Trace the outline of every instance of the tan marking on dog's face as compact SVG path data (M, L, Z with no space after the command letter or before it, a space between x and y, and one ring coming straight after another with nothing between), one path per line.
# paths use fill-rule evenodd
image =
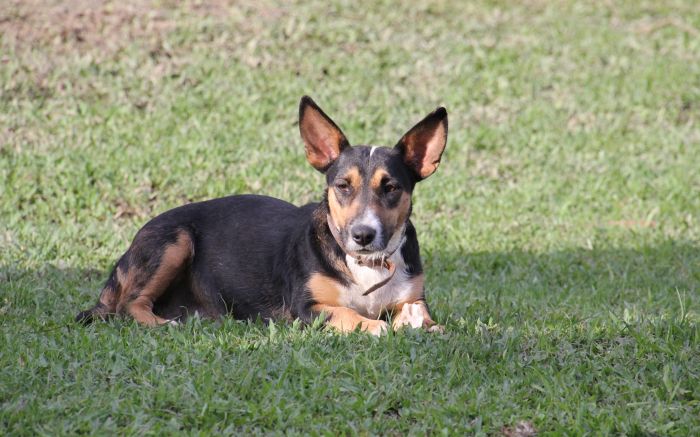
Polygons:
M307 283L307 287L314 301L320 304L335 306L337 307L342 290L342 285L335 280L327 276L320 273L313 273Z
M375 171L370 180L370 186L373 191L378 192L382 187L382 181L389 176L388 172L383 168L379 168L375 170Z
M410 211L411 203L411 195L405 192L403 192L400 199L399 204L395 209L396 213L396 217L397 217L395 222L397 226L403 224L408 220L408 216Z
M377 208L376 213L387 233L387 238L389 238L403 226L407 222L411 206L411 195L403 190L396 206L392 208Z
M335 180L346 180L350 190L347 194L338 192L338 188L334 184L328 188L328 200L331 217L338 228L343 229L359 214L362 208L359 194L362 188L362 179L358 167L352 167L343 175L339 175Z
M348 180L355 191L356 192L361 189L362 182L362 178L359 169L356 167L352 167L345 173L346 174L342 177Z
M376 209L376 213L388 235L386 238L390 239L393 234L404 225L408 218L410 212L411 202L411 195L407 192L402 190L398 201L394 207L381 207ZM379 196L390 196L392 193L386 193L385 180L392 178L385 168L379 167L374 172L370 180L371 189Z

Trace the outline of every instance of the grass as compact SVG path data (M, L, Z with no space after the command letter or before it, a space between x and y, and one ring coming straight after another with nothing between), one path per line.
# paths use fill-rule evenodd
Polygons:
M540 434L700 435L700 310L700 8L692 1L551 2L433 1L402 5L385 2L235 2L104 2L90 9L78 0L66 3L11 2L0 16L0 434L162 434L181 433L442 434L513 435L517 423L532 424ZM76 312L92 304L111 264L149 217L186 202L243 192L270 194L300 204L320 198L323 179L306 164L295 124L299 97L311 94L355 143L392 145L407 128L440 103L450 112L450 138L440 171L416 189L414 215L427 273L428 300L438 321L448 326L444 336L405 331L377 339L359 334L345 336L296 325L193 320L178 328L143 329L124 319L83 328L71 322Z

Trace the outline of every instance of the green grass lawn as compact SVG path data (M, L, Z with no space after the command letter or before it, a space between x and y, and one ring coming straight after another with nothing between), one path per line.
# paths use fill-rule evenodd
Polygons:
M175 433L448 434L511 435L519 422L531 424L541 434L699 435L700 429L700 7L695 1L548 2L434 1L398 5L391 2L211 2L82 2L55 3L32 0L3 4L0 15L0 434L168 434ZM447 326L444 335L405 331L378 338L362 334L340 335L317 326L193 320L181 326L147 330L125 319L84 327L73 324L75 313L93 304L109 269L147 219L179 204L237 193L264 193L300 204L320 198L324 179L306 163L296 124L298 100L304 93L313 96L355 144L393 145L404 131L440 104L449 108L450 136L440 170L414 192L414 216L427 274L428 301L437 320Z

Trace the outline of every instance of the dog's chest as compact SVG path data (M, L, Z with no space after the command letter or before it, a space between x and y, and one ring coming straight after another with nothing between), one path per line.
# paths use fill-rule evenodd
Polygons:
M417 292L416 285L406 271L406 266L399 250L391 256L390 261L396 266L393 274L385 268L374 268L358 264L354 258L347 256L346 261L354 280L354 284L344 289L340 297L340 304L355 310L362 315L369 318L379 318L384 311L393 307L398 303L411 300ZM392 277L387 283L365 296L365 292L390 277Z

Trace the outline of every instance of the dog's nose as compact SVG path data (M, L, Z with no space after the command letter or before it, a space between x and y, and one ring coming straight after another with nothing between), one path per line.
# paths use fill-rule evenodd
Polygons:
M354 241L359 245L364 246L370 244L374 239L376 235L376 230L370 226L364 225L357 225L352 228L351 234Z

